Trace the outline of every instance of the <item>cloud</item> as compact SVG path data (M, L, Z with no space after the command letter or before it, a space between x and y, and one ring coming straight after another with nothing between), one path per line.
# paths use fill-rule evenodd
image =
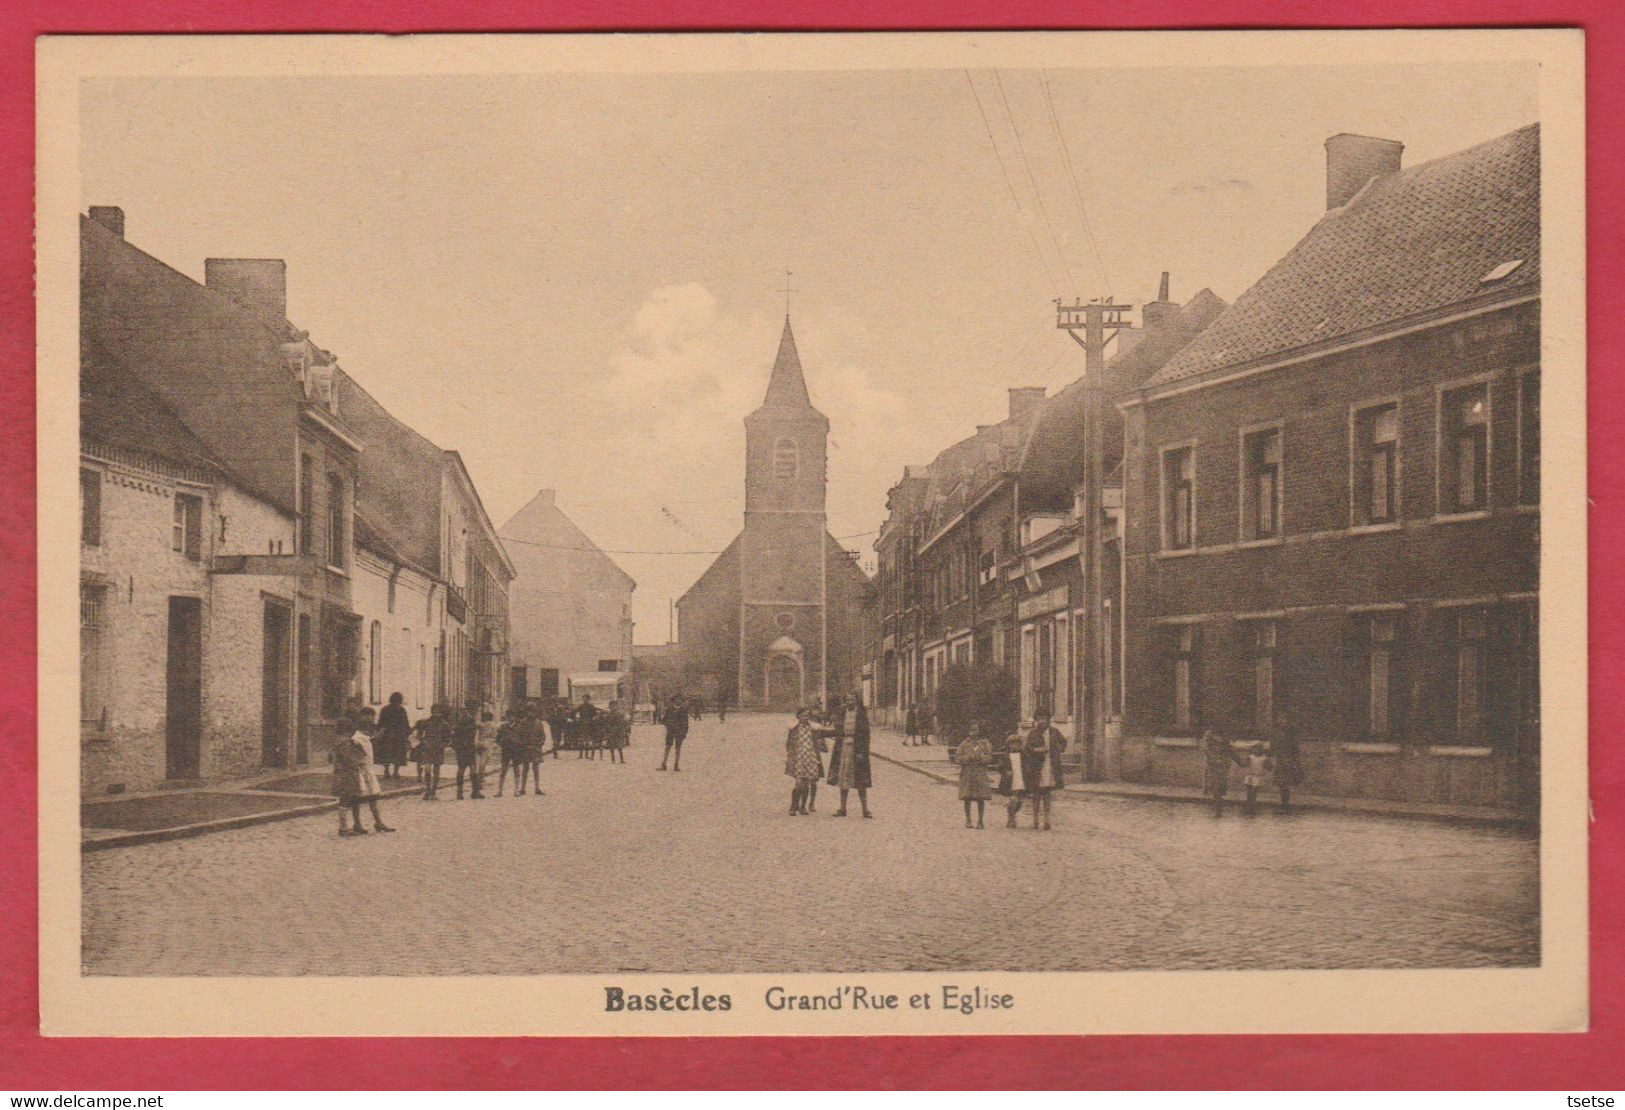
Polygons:
M1192 180L1175 184L1171 189L1171 195L1178 196L1194 194L1201 195L1223 193L1247 193L1256 190L1255 184L1249 180L1237 178L1227 178L1216 180Z

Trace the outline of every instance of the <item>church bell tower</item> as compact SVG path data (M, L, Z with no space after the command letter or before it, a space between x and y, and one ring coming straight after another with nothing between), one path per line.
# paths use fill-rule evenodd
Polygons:
M746 417L745 510L741 546L740 670L737 687L742 704L785 709L818 701L823 697L827 664L827 621L826 482L828 419L811 404L788 314L762 405Z

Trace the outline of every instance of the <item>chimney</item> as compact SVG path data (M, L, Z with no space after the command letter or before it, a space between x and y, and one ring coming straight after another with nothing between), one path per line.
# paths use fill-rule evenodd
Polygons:
M1340 132L1325 141L1327 206L1328 211L1345 206L1371 179L1400 171L1404 144L1398 141Z
M286 262L280 259L232 259L210 258L205 260L205 286L234 300L275 320L286 320Z
M1160 276L1158 299L1142 306L1142 328L1149 331L1161 328L1177 314L1179 308L1169 300L1169 273L1165 271Z
M986 424L978 424L976 427L976 431L978 435L984 434L992 428L992 425Z
M125 214L121 207L113 206L91 206L88 211L89 218L113 233L120 238L124 238L125 220Z
M1044 401L1047 388L1041 387L1021 387L1009 389L1009 419L1016 419L1030 412Z

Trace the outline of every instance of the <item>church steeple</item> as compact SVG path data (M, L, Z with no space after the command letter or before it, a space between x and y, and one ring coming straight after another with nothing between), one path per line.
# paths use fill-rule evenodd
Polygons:
M787 314L778 350L763 403L763 407L808 409L812 408L788 314Z

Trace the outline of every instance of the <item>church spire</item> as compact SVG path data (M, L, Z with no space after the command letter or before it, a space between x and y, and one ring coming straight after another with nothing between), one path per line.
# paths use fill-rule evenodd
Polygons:
M770 380L763 403L763 407L789 407L810 408L811 404L792 330L789 316L787 313L779 348L772 370Z

